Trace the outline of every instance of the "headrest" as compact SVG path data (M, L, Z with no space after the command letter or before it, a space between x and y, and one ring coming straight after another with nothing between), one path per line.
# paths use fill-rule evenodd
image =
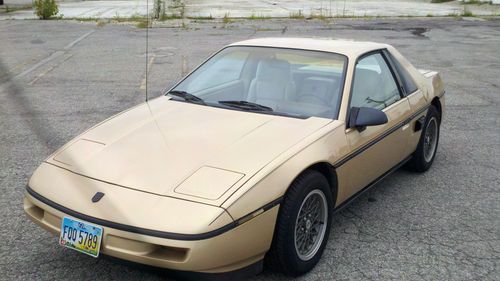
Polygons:
M327 78L319 77L308 77L303 81L299 96L300 96L299 100L310 103L318 103L318 98L322 101L328 103L332 102L333 97L339 95L335 91L336 89L335 80ZM311 100L311 96L316 96L317 98L312 98Z
M378 72L373 70L361 68L357 68L356 70L355 77L356 80L360 79L364 85L378 85L378 82L379 84L381 78Z
M366 102L366 98L369 97L373 99L377 97L377 93L381 90L380 88L381 82L381 78L378 72L369 69L357 68L355 74L355 82L353 86L351 106L362 106Z
M256 79L260 81L287 81L291 79L291 68L289 62L284 60L274 59L264 59L259 62L257 69L256 75Z

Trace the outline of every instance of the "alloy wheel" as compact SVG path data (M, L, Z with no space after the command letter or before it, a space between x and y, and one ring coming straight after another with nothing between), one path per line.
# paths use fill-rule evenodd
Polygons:
M323 192L318 189L314 189L305 198L302 203L295 223L295 236L294 234L295 249L298 256L302 261L307 261L314 257L320 248L324 238L326 230L328 217L328 209L327 200Z

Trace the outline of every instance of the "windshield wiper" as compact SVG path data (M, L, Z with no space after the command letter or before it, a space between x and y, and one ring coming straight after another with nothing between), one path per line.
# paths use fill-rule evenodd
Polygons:
M274 110L270 107L247 101L228 100L226 101L218 101L219 104L221 104L229 106L247 110L262 111L272 112Z
M185 91L174 90L169 92L166 94L170 95L184 99L185 101L202 104L204 105L206 104L203 99L200 98L196 96Z

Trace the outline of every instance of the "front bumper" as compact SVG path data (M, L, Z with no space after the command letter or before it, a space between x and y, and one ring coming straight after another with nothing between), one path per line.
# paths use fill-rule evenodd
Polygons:
M144 234L126 231L106 226L103 226L103 238L100 252L103 254L130 261L157 267L184 271L210 273L221 273L235 271L256 263L262 260L271 243L276 217L280 206L276 205L263 213L231 229L211 238L196 240L185 240L167 239ZM45 229L56 235L60 234L61 219L65 216L71 216L45 201L41 197L32 191L25 194L24 203L24 209L29 218ZM86 220L75 215L76 219Z

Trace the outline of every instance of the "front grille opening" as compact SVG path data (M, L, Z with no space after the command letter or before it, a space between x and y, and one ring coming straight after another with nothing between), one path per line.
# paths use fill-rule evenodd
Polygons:
M184 262L187 258L189 249L185 248L172 247L155 244L117 236L110 234L108 234L103 244L107 251L109 250L126 254L141 256L157 260L163 260L175 262Z
M162 259L179 262L185 261L187 257L188 249L182 248L159 246L159 248L147 256L157 259Z
M38 220L42 220L44 216L44 210L37 206L26 200L25 201L24 208L26 213L27 213L34 218Z

